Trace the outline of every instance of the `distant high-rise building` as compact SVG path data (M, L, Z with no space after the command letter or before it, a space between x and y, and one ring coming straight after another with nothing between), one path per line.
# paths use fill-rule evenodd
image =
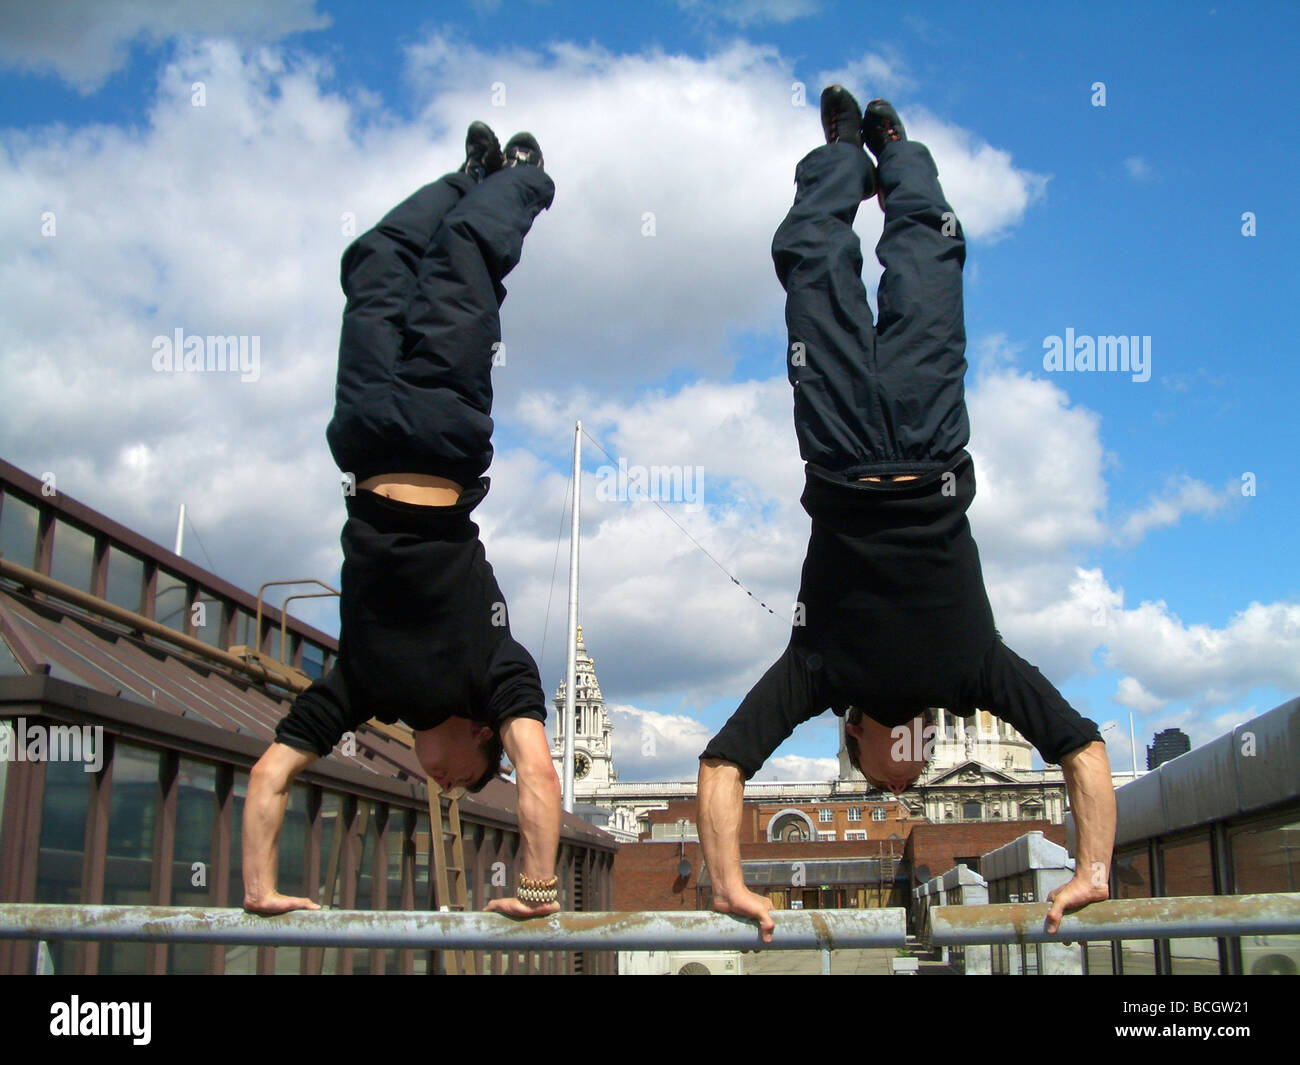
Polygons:
M1190 738L1179 728L1169 728L1156 733L1153 738L1153 745L1146 747L1147 769L1154 770L1161 764L1191 750Z

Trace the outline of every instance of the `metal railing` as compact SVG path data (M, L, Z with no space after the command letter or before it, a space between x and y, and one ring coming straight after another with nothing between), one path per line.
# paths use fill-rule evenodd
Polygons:
M216 943L271 946L592 951L607 950L832 950L906 946L904 909L774 911L776 930L771 944L761 942L755 922L707 911L561 913L525 922L486 912L452 913L417 911L297 911L268 919L237 909L0 903L0 939ZM1300 893L1121 900L1099 903L1064 918L1057 934L1045 932L1048 903L933 907L930 911L928 940L935 945L1070 942L1124 939L1163 939L1300 933Z
M238 909L95 905L0 904L0 939L215 943L233 945L543 951L656 950L820 950L903 947L906 943L904 909L797 911L779 912L772 944L762 944L755 922L709 911L628 912L568 912L522 921L487 912L369 911L297 911L274 917L255 916Z
M196 655L246 674L263 683L276 685L292 691L303 690L311 679L293 675L288 668L278 670L265 659L254 662L206 644L194 637L170 628L162 623L121 607L27 567L19 565L0 557L0 577L13 580L23 585Z
M1300 893L1170 897L1099 902L1064 918L1057 933L1048 934L1044 928L1050 904L949 905L930 908L928 939L934 946L965 946L991 944L1078 942L1133 939L1171 939L1300 933Z

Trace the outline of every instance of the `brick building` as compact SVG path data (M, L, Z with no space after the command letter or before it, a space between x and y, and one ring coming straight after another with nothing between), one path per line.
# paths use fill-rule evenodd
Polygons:
M908 813L908 806L891 798L784 802L746 800L740 830L741 861L747 887L770 898L778 909L910 907L912 887L963 862L978 873L980 856L1030 831L1040 831L1051 841L1065 846L1065 827L1046 821L931 823ZM712 884L698 841L694 801L670 801L667 809L650 813L650 829L636 842L620 846L614 868L614 909L619 910L705 909L711 905Z
M909 825L925 822L909 812L908 806L889 795L872 798L845 798L770 800L746 800L741 832L741 843L782 842L861 842L904 838ZM639 836L642 841L657 840L670 841L685 832L685 838L695 839L696 802L692 799L668 801L666 809L648 812L648 830Z
M874 851L865 855L862 842L741 842L740 851L747 887L772 899L778 908L863 908L906 905L910 887L902 857L902 840L883 841L884 860ZM645 842L621 845L615 860L614 910L701 910L711 906L711 880L704 866L700 845L694 839L680 842Z
M1066 847L1066 827L1046 821L1022 821L1010 823L962 823L937 825L925 823L913 824L904 845L903 854L915 886L960 864L965 864L974 872L980 872L979 857L1029 832L1040 831L1047 840Z

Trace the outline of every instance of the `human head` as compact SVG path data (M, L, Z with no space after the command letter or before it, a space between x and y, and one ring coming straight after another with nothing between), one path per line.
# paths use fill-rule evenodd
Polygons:
M471 793L479 792L500 773L504 751L500 735L487 724L453 716L434 728L415 732L415 751L424 770L445 791L460 787Z
M898 795L911 786L924 770L933 753L933 710L928 707L916 707L913 715L904 725L893 728L886 727L865 714L859 707L849 707L845 717L845 744L851 764L875 787Z

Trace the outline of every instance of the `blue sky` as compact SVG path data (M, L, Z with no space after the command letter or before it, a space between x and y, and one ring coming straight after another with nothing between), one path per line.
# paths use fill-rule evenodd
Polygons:
M1297 452L1296 265L1294 65L1300 16L1293 4L865 5L771 0L632 5L295 3L101 7L69 24L63 2L0 15L0 221L10 250L0 302L0 378L14 384L0 400L0 454L31 472L60 471L63 490L164 542L184 498L217 571L248 588L309 560L324 579L337 578L340 507L322 434L331 399L341 210L364 228L410 188L456 165L468 119L537 132L558 187L556 206L535 226L502 316L520 363L497 375L497 460L481 523L521 640L540 654L574 416L628 462L703 464L707 506L673 513L766 602L793 600L805 535L784 370L780 291L764 251L789 195L794 162L820 139L815 103L824 75L895 102L914 136L927 138L970 239L966 278L970 405L981 496L971 514L1001 629L1098 722L1123 721L1111 758L1127 767L1127 712L1134 710L1139 737L1178 724L1200 742L1296 693L1300 680L1300 579L1292 559L1296 508L1287 461ZM785 628L759 611L651 506L593 505L584 542L583 623L625 747L624 775L678 775L784 644ZM258 385L157 380L139 352L178 324L191 332L260 334L268 365ZM1045 371L1043 339L1066 332L1150 336L1151 378ZM830 715L795 734L774 776L825 775L834 735ZM548 691L561 674L563 557L541 664ZM873 301L879 215L859 213ZM664 739L658 763L638 762L633 736L650 727ZM48 209L60 216L60 237L42 241L38 219ZM583 490L590 500L602 458L589 449ZM196 80L209 90L204 111L186 106ZM655 213L659 235L641 239L643 212ZM509 102L494 110L489 91L500 80ZM791 107L796 80L815 106ZM303 615L333 631L329 609Z

